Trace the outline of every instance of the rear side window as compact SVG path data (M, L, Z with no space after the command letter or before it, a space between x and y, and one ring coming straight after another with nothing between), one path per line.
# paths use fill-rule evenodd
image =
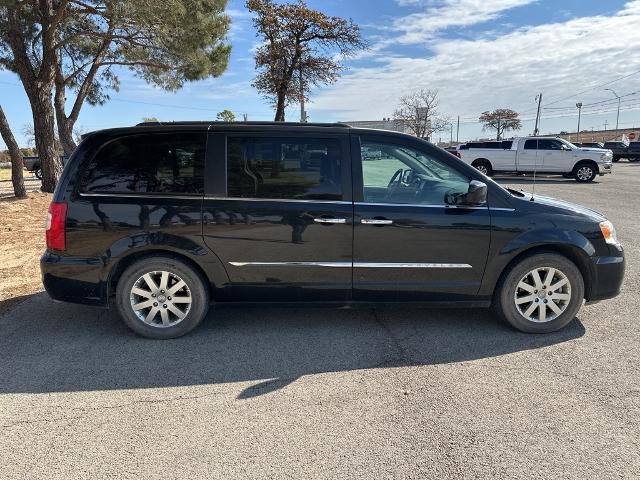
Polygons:
M204 173L206 133L173 133L171 134L147 134L130 136L111 141L101 148L86 169L81 182L81 191L87 193L129 193L174 194L199 194L204 192Z
M278 138L264 137L234 137L227 139L227 188L229 197L246 198L342 200L341 171L342 159L344 154L339 139Z

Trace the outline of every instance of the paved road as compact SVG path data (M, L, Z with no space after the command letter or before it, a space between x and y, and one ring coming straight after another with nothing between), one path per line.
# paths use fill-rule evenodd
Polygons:
M85 307L55 304L39 293L0 318L0 478L489 478L640 478L640 300L636 292L640 279L640 164L617 164L615 174L587 186L560 179L540 178L535 190L585 204L605 213L617 226L628 253L628 274L622 297L585 308L568 328L555 334L534 336L518 333L498 323L487 311L392 309L376 310L270 309L217 309L193 335L169 343L144 340L131 335L112 313ZM504 178L499 181L531 189L530 179Z

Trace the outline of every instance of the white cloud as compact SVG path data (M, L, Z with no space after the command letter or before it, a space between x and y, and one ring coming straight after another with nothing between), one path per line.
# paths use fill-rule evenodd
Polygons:
M531 3L537 0L447 0L437 5L427 8L424 12L416 13L396 19L393 24L394 28L404 33L396 41L403 44L421 43L432 38L436 32L453 27L463 27L486 22L497 18L505 11ZM433 4L433 2L426 2L419 0L399 0L399 5L416 5Z
M542 90L546 101L565 96L631 73L638 69L637 56L640 43L640 0L629 2L617 15L586 17L553 24L521 28L499 38L482 38L475 40L436 40L428 45L433 54L430 58L379 56L379 64L371 67L354 69L331 88L320 92L309 109L330 113L337 119L374 119L390 115L400 96L418 88L439 88L441 97L441 110L452 115L475 116L485 110L498 107L511 107L523 112L535 109L534 96ZM640 75L615 83L620 94L636 90ZM594 91L579 98L586 101L607 92Z

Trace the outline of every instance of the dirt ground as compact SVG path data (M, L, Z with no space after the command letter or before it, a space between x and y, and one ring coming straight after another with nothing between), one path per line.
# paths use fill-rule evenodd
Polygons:
M51 194L32 192L27 199L4 198L0 200L0 314L25 296L42 289L39 265L39 259L45 248L45 226L47 209L51 199Z

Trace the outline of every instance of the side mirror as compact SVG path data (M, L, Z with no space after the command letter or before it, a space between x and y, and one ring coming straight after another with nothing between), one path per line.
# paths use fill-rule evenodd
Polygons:
M449 205L472 206L480 206L486 204L487 198L487 185L484 183L477 180L472 180L469 185L468 189L466 193L459 193L452 191L445 193L445 204Z

